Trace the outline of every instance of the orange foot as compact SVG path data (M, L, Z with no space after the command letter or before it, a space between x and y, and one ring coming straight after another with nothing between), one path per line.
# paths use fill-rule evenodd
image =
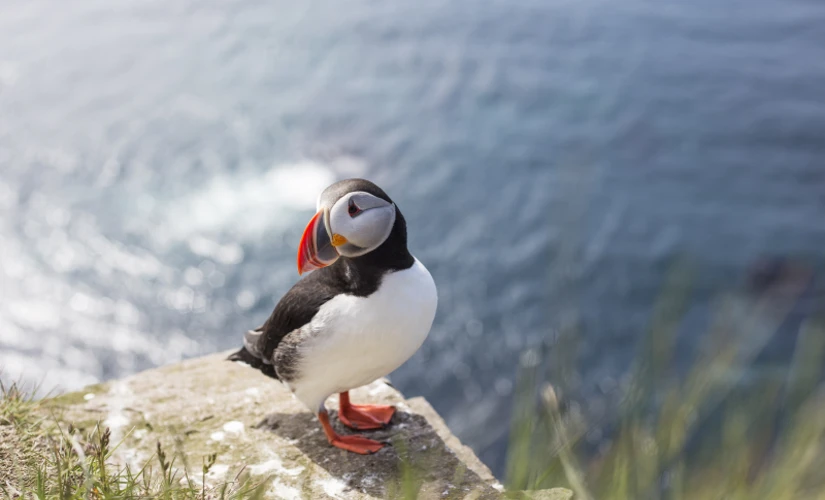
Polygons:
M387 444L381 442L369 439L359 435L343 436L335 433L329 421L328 413L323 409L318 415L329 443L333 446L348 451L365 455L375 453Z
M374 453L387 445L381 442L370 439L357 435L345 436L339 435L329 442L330 444L335 447L356 453L366 455Z
M366 430L379 429L385 427L391 420L395 412L394 406L378 405L353 405L350 403L348 391L339 394L339 419L344 425L357 430Z

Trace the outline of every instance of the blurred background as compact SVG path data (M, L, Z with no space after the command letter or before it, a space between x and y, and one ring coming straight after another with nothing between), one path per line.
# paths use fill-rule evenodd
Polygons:
M611 408L616 406L670 269L685 261L691 287L685 298L672 362L688 364L701 344L716 297L751 293L788 261L807 272L795 315L748 366L754 374L781 374L794 349L796 328L819 303L825 233L825 3L818 0L585 0L340 2L99 0L0 0L0 365L3 377L66 390L238 345L243 331L260 324L297 278L294 253L319 191L337 179L356 176L372 179L394 198L408 220L412 252L432 271L441 299L432 334L418 354L391 377L407 396L425 395L460 438L500 476L504 473L516 382L523 368L545 367L536 383L553 380L554 354L574 323L576 344L562 397L599 421L585 437L595 451L609 436Z

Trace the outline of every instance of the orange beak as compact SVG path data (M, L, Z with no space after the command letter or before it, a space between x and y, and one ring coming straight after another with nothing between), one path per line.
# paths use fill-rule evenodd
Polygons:
M325 211L321 210L314 215L303 232L299 246L297 257L297 266L299 275L313 270L325 267L335 262L339 256L325 223L326 215Z

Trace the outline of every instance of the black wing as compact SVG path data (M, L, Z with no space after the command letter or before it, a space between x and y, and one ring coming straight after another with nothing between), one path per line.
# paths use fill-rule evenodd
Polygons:
M317 270L309 274L294 285L280 300L267 321L260 327L244 334L244 347L226 359L246 363L273 378L278 378L273 365L273 353L286 336L310 322L322 305L340 293L347 293L349 288L339 272L338 266L333 266Z

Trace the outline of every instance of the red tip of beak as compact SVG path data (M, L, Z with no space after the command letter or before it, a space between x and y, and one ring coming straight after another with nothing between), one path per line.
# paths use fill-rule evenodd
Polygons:
M313 270L322 266L318 265L314 262L315 248L314 238L316 227L322 212L317 212L312 218L306 227L302 235L299 246L299 250L297 256L297 268L300 276L303 272Z
M312 218L306 227L302 235L297 256L297 266L299 274L328 266L334 262L338 257L338 253L332 245L324 223L323 215L324 211L319 211Z

